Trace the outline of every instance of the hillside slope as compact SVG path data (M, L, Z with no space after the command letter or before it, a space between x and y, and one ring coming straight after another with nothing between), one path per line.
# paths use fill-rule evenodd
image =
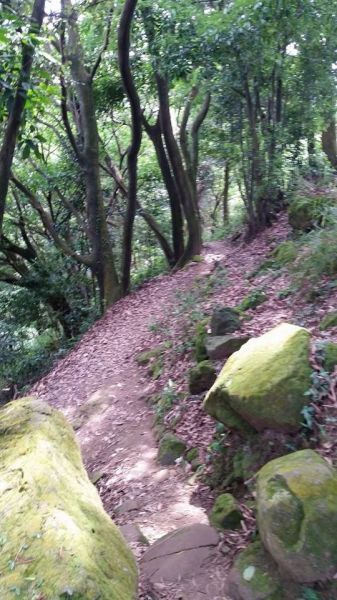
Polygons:
M168 381L174 381L175 390L185 396L175 431L190 447L195 446L205 453L214 432L214 421L202 412L200 401L190 401L187 393L186 373L191 363L189 348L174 352L185 340L189 311L201 310L205 314L210 314L216 305L235 306L254 288L264 288L267 301L247 313L251 317L245 322L243 333L258 335L280 322L287 321L306 326L314 337L323 337L318 327L321 316L335 304L334 290L313 307L298 294L285 299L280 292L289 286L289 276L282 271L276 276L269 271L260 273L253 279L249 276L278 244L287 238L289 231L286 216L282 216L275 225L261 234L251 244L216 242L204 246L203 261L193 263L178 273L156 278L111 308L101 320L94 325L67 357L59 362L53 370L32 388L31 393L47 401L64 413L76 429L86 466L98 488L108 513L121 525L136 522L151 543L168 532L187 524L207 523L207 517L201 504L207 504L208 488L203 489L204 499L200 504L195 496L195 489L183 468L163 468L156 462L157 446L152 427L153 412L147 401L154 393L164 389ZM151 380L137 364L136 357L140 352L168 341L164 361L156 380ZM207 294L197 293L211 277L213 282ZM134 548L140 557L143 548L135 543ZM241 543L237 536L233 543Z

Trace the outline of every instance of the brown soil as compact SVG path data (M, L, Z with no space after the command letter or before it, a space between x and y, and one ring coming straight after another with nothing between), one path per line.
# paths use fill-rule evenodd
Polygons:
M207 516L200 504L207 506L208 489L204 487L202 504L196 501L196 487L183 467L162 468L156 461L157 447L152 428L153 413L147 399L172 377L177 382L178 390L186 390L186 369L191 363L190 353L186 353L171 362L157 382L150 381L145 370L138 367L135 358L140 351L154 347L167 338L179 340L183 332L183 315L177 316L177 291L188 294L197 282L209 276L218 264L226 268L226 281L205 300L203 308L209 313L216 304L235 305L255 286L265 286L268 291L268 301L251 313L252 319L246 323L243 333L259 334L281 321L289 320L307 326L315 336L320 316L331 304L331 299L324 300L321 306L311 310L307 305L304 313L302 298L278 299L278 292L288 286L287 276L283 275L277 279L262 274L257 280L250 281L246 277L276 244L286 238L288 229L283 217L277 225L260 235L253 245L232 245L220 242L205 246L203 262L192 264L181 272L156 278L108 310L105 316L93 326L66 358L60 361L51 372L34 386L31 392L62 411L74 426L82 451L85 464L99 491L106 509L118 524L137 523L150 544L175 528L195 523L207 523ZM204 453L214 431L213 421L201 412L200 400L190 400L186 397L184 415L176 429L178 435L185 438L189 446L197 445ZM135 542L133 548L139 558L145 546ZM176 597L164 592L163 599ZM155 327L160 322L160 331Z

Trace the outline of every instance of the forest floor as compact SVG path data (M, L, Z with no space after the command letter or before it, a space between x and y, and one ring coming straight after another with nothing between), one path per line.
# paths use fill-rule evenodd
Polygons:
M225 241L206 244L203 251L203 261L193 263L180 272L155 278L115 305L91 328L74 349L32 388L31 392L62 411L75 428L86 467L102 498L106 510L120 526L135 522L150 543L174 529L190 524L208 522L205 508L213 492L196 482L186 466L162 467L156 461L158 445L153 432L153 409L147 400L173 381L176 393L184 395L184 400L172 412L182 412L174 431L191 447L197 446L205 457L214 432L214 421L202 412L200 398L190 397L187 391L187 373L192 363L191 353L186 344L190 312L198 319L198 310L210 315L215 305L236 306L253 288L262 287L267 291L267 301L248 313L251 318L244 323L242 334L259 335L284 320L308 327L314 338L331 338L331 333L321 333L318 328L319 321L328 310L336 307L336 289L312 305L307 303L301 293L282 299L278 293L289 286L289 277L283 270L278 273L262 272L253 279L248 277L264 260L277 245L289 236L287 217L282 215L274 226L263 232L251 243ZM162 367L156 380L150 379L146 368L137 366L136 356L142 351L156 347L168 341ZM139 559L145 547L135 543L133 547ZM242 541L239 534L233 541L239 546ZM205 282L211 282L205 294Z

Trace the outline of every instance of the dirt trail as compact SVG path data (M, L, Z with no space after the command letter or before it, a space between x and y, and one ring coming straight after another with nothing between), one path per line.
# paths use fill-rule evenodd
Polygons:
M194 487L182 468L163 468L156 462L157 446L152 430L153 414L146 400L157 390L137 365L135 358L139 352L157 345L168 336L179 343L185 341L180 322L176 317L177 297L188 299L188 291L196 288L196 278L201 280L211 274L218 264L222 268L217 275L219 285L203 301L202 310L209 314L215 305L236 306L248 292L261 286L268 293L266 302L249 313L249 319L244 322L242 334L259 335L282 321L290 321L307 327L314 337L329 338L330 334L319 332L318 324L323 314L336 304L336 294L333 290L314 305L307 304L301 292L288 298L279 293L291 284L288 273L281 271L276 278L273 272L262 272L253 279L246 276L255 270L275 246L288 237L290 231L285 214L273 227L261 233L251 245L216 242L205 246L203 262L194 263L176 274L158 277L112 307L101 320L94 325L65 359L61 360L52 371L32 388L31 392L62 411L75 428L89 475L96 484L107 511L119 525L137 524L151 544L166 533L183 526L207 522L205 511L195 504ZM194 446L204 448L209 444L214 428L213 420L203 412L199 402L187 397L186 410L176 428L177 434ZM218 598L231 560L219 553L220 561L193 579L193 590L189 582L188 594L182 596L179 590L155 597L169 599L185 597L191 600L207 597L211 599ZM186 369L191 365L190 357L177 354L182 357L162 377L158 384L163 386L170 376L186 389ZM145 547L135 542L132 547L139 558ZM161 333L156 334L154 324L161 324ZM215 580L208 581L209 572L215 572ZM149 598L144 588L140 596L144 600ZM215 584L215 593L206 587ZM187 305L187 313L195 307Z
M189 290L197 276L204 276L211 272L216 262L224 258L222 254L225 246L218 243L208 246L203 263L195 263L173 276L165 276L154 280L110 309L104 317L94 325L67 357L59 362L52 372L37 383L31 392L62 411L76 429L87 469L94 479L98 478L98 487L107 510L119 524L135 521L151 543L171 530L184 525L207 522L204 510L190 503L193 487L186 482L186 477L181 470L173 468L163 469L156 461L157 445L152 432L153 415L145 400L151 393L151 387L136 364L135 357L139 351L151 346L150 324L169 318L170 312L176 303L175 291ZM116 514L116 508L122 504L122 514Z

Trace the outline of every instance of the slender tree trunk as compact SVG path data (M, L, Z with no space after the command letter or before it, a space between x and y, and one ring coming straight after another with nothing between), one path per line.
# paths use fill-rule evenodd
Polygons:
M184 253L184 238L183 217L179 195L179 191L177 187L171 171L169 160L167 156L165 147L162 138L159 121L154 125L149 125L147 121L143 119L145 129L154 146L158 162L166 189L168 194L170 205L172 228L172 238L174 253L174 262L177 263Z
M229 196L230 174L230 167L229 160L226 160L224 171L224 177L223 200L223 221L224 225L228 225L229 215Z
M77 23L77 16L71 5L70 0L62 0L62 6L67 18L68 28L67 59L69 63L79 105L81 131L83 138L83 146L79 151L80 163L84 177L85 184L89 234L94 258L94 272L97 278L100 291L101 302L104 308L108 306L118 299L121 295L117 272L115 266L106 219L100 175L99 152L99 139L92 87L92 75L87 70L84 65L83 51L80 41Z
M336 121L332 120L326 130L322 132L322 148L328 159L331 165L335 169L337 169L337 144L336 125Z
M5 129L2 143L0 151L0 231L1 231L7 196L11 169L18 135L26 102L30 81L35 49L35 43L26 42L22 46L21 70L19 76L14 100ZM37 35L40 31L44 16L45 0L35 0L31 15L31 23L28 35Z
M118 51L119 67L124 88L130 104L132 123L132 137L131 144L128 150L128 203L124 227L123 244L122 287L124 295L128 292L130 287L130 279L132 256L132 247L133 229L137 205L137 172L138 156L141 144L142 136L142 114L139 97L134 82L130 62L130 36L133 17L137 4L137 0L126 0L124 6L119 25L118 38Z
M168 95L167 82L163 76L156 72L156 77L160 109L161 126L171 167L181 199L187 223L188 231L188 242L183 255L178 262L178 267L182 266L195 255L200 254L202 244L201 225L199 213L195 197L194 196L189 178L184 168L180 151L178 144L174 136L170 114Z

